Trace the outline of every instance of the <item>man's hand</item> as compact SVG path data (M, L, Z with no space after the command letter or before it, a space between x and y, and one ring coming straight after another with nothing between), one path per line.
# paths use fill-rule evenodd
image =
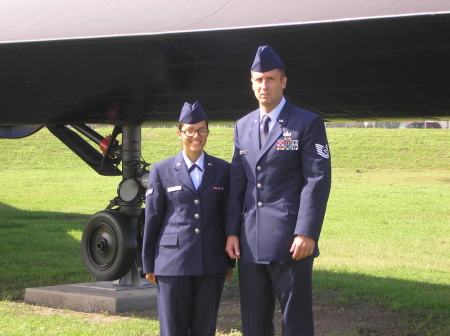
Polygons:
M226 249L225 249L228 254L230 258L235 259L239 259L240 257L239 238L235 235L231 235L227 237Z
M151 283L156 285L157 283L157 278L154 273L146 273L146 275L145 276L147 280Z
M315 246L315 240L309 237L303 236L296 236L290 250L293 259L298 260L306 257L311 255L313 253Z

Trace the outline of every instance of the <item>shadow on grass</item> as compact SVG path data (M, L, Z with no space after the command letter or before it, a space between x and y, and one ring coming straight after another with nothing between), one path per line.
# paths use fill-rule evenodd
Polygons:
M6 204L0 202L0 228L6 225L5 219L28 219L57 218L80 219L87 220L90 216L90 215L71 213L52 212L44 211L29 211L16 208Z
M24 295L25 288L90 281L91 277L83 265L80 243L82 231L89 217L83 214L39 211L23 211L0 202L0 263L0 299L4 298L19 299Z
M323 305L331 305L339 308L343 307L345 312L352 311L354 316L354 325L363 322L381 332L374 335L450 335L450 326L447 322L450 318L450 285L413 281L384 277L379 277L349 272L334 272L323 270L315 270L314 275L314 283L316 303ZM376 317L380 313L380 309L385 311L381 319ZM373 335L371 333L356 333L360 335ZM373 315L373 309L379 312ZM336 310L338 316L340 311Z
M426 282L411 281L386 277L378 277L349 272L335 272L323 270L314 270L314 285L320 295L320 290L339 291L340 294L334 298L335 303L346 303L354 301L363 301L390 309L430 309L435 310L450 311L450 285L428 283Z

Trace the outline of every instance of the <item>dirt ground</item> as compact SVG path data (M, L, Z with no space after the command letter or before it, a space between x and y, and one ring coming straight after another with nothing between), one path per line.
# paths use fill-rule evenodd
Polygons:
M406 330L405 331L404 317L399 314L363 306L364 305L347 305L340 307L329 304L327 298L323 297L314 297L314 304L315 328L316 336L351 336L355 335L374 336L385 336L414 335ZM237 284L229 283L226 286L219 314L217 329L224 332L229 333L232 329L240 330L239 294ZM274 321L276 334L281 336L281 311L277 306Z

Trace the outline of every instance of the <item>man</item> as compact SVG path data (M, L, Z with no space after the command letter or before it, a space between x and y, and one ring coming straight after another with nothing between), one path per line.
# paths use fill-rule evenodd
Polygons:
M230 190L226 223L227 243L226 250L230 257L239 260L239 281L241 300L242 330L244 336L274 336L273 315L276 295L279 299L283 317L283 336L314 335L312 304L312 271L313 259L319 255L317 243L323 222L331 184L331 167L327 139L323 120L315 114L291 105L282 95L287 82L283 63L270 46L259 47L251 71L252 88L259 103L259 109L238 120L235 127L234 151L230 175Z

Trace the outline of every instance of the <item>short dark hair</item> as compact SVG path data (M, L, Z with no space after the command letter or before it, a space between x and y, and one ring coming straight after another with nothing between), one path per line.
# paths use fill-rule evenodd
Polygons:
M179 122L178 129L180 131L181 131L183 126L185 123ZM207 129L208 127L209 129L209 124L207 119L205 119Z

